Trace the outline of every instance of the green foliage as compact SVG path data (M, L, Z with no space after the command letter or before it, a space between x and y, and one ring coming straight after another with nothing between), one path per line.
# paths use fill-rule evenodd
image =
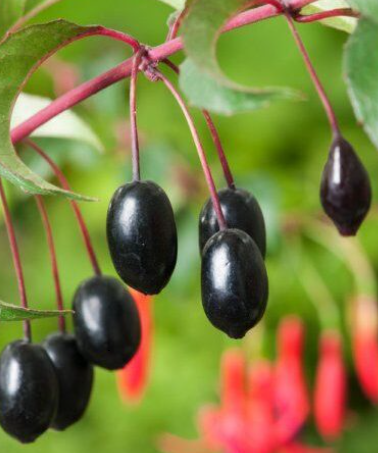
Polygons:
M0 301L0 321L11 322L16 321L31 320L56 317L70 314L73 312L69 310L62 311L50 310L40 310L28 309L17 306Z
M316 2L305 7L302 14L310 14L317 13L337 8L347 8L349 7L348 3L344 0L320 0ZM357 20L356 18L343 16L327 19L322 21L323 24L348 33L352 33L356 28Z
M159 0L169 5L178 10L182 10L184 8L185 4L185 0Z
M348 0L351 6L355 8L360 11L363 16L372 19L376 22L378 22L378 2L375 0Z
M63 190L45 181L27 167L19 158L15 150L10 137L10 120L14 103L22 87L30 76L46 57L73 40L77 39L91 31L91 27L81 27L65 21L60 20L46 24L30 26L8 37L0 46L0 174L11 182L28 192L38 194L46 194L63 195L67 197L79 199L87 199L86 197Z
M190 12L184 23L182 32L184 41L185 51L188 56L188 61L182 66L181 85L192 104L198 107L206 108L214 112L226 114L235 113L239 111L251 110L268 105L274 100L281 99L296 99L300 96L293 90L282 88L270 88L260 89L244 87L231 81L223 74L216 57L216 44L222 29L226 22L246 5L245 0L198 0L191 5Z

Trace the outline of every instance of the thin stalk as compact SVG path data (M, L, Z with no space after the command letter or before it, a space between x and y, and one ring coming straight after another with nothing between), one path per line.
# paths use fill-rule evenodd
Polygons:
M130 84L130 97L129 101L130 113L131 140L132 158L132 165L133 181L140 181L140 158L139 141L137 121L137 83L139 68L144 50L143 49L138 51L134 57L133 61Z
M22 307L28 309L28 304L27 295L25 282L21 260L17 241L12 219L11 216L2 181L0 178L0 196L3 207L6 228L9 239L14 265L16 273L21 304ZM31 326L30 321L26 320L23 323L24 336L26 340L30 342L32 338L31 333Z
M300 36L294 24L294 22L289 12L285 11L285 16L296 43L301 53L308 71L315 86L319 96L322 102L329 121L334 138L338 138L341 134L339 124L334 110L323 86L311 61L310 57Z
M181 109L187 121L195 143L206 180L211 196L212 202L217 218L220 230L227 228L227 227L220 203L213 177L207 160L206 155L197 130L192 117L183 99L177 90L173 85L163 74L156 70L156 75L166 86L175 98Z
M359 13L350 8L340 8L321 12L308 15L303 15L299 14L293 15L294 21L301 23L309 23L323 20L335 17L341 17L339 16L349 17L353 17L357 18L360 16Z
M201 110L204 117L210 132L211 136L216 148L219 159L221 164L225 179L229 188L235 189L235 184L234 180L229 163L224 150L219 134L211 117L210 113L206 110ZM168 59L163 60L163 62L172 69L175 73L179 75L180 71L179 67L172 62Z
M188 8L184 8L179 14L170 27L166 38L166 42L176 38L180 28L188 12Z
M78 223L80 231L82 235L84 244L88 254L91 264L96 275L101 275L101 271L97 257L93 247L89 232L82 214L77 202L73 200L69 200ZM60 182L61 186L65 189L71 191L71 187L63 173L53 160L37 145L33 141L29 140L25 140L24 143L26 144L39 154L47 163L50 167Z
M35 198L37 206L41 216L46 235L50 258L55 291L57 309L63 312L64 308L63 298L60 280L59 273L56 250L51 226L44 201L42 196L37 195ZM59 316L58 325L59 323L59 329L62 333L66 333L66 324L64 316Z

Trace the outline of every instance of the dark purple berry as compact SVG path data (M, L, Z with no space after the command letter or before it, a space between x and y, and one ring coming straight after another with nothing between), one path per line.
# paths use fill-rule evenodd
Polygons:
M247 190L226 188L219 191L218 194L223 214L228 228L241 230L249 234L259 248L263 257L265 257L266 251L266 234L265 223L262 211L259 204L254 196ZM219 231L219 227L216 214L214 210L211 199L209 199L204 206L200 214L199 229L199 239L201 252L210 238Z
M40 346L21 340L9 344L3 351L0 358L0 424L7 433L23 443L31 443L48 429L57 409L59 391L57 377L53 365L44 349Z
M75 334L79 349L85 358L91 363L110 370L121 369L131 360L138 350L141 339L141 326L138 312L135 302L124 286L115 278L104 276L96 276L85 281L80 285L74 297L73 303Z
M75 337L73 335L64 333L54 333L44 341L43 346L54 366L58 378L59 390L58 410L50 426L57 430L64 430L81 419L89 403L92 388L94 372L92 367L79 351Z
M334 141L330 150L329 156L323 172L321 187L321 202L326 213L334 223L342 236L351 236L355 235L368 212L370 208L372 195L369 176L365 168L349 142L341 137L337 137Z
M262 317L266 308L268 296L268 280L265 265L261 254L255 243L248 234L240 230L234 229L227 229L217 233L209 239L203 251L202 262L202 302L206 315L212 324L232 338L242 338L248 330L255 326Z
M107 220L107 235L110 252L115 268L122 279L126 284L145 294L157 294L166 286L175 268L177 257L177 233L173 210L167 195L158 185L150 181L138 181L120 187L115 193L109 206Z

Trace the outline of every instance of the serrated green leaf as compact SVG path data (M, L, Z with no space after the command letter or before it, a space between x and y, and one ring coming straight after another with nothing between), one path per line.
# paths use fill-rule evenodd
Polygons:
M355 32L350 38L345 49L344 60L344 68L349 95L352 102L357 119L361 122L365 130L374 144L378 149L378 54L377 50L378 36L378 24L368 19L360 19L359 23Z
M30 76L46 58L70 42L93 32L96 27L83 27L65 21L61 20L48 23L30 26L10 36L0 44L0 175L24 190L34 194L57 195L63 195L67 197L85 200L91 200L86 197L66 191L47 182L29 169L17 156L10 137L10 121L13 108L21 89Z
M16 321L31 320L63 316L73 313L71 310L58 311L56 310L41 310L27 309L17 306L0 301L0 321L11 322Z
M203 94L208 109L220 113L241 111L249 109L254 109L269 104L272 100L293 98L297 99L299 95L292 90L277 88L272 89L268 88L262 90L254 88L244 87L233 82L226 77L221 70L216 57L216 46L218 38L225 23L248 3L244 0L196 0L192 4L182 30L185 51L191 62L183 66L184 71L181 75L181 86L185 88L185 92L192 104L202 108L204 103L199 92L199 88L194 83L190 82L190 77L203 84L203 88L207 90ZM215 105L211 105L210 99L214 99ZM205 78L201 82L201 76Z
M62 113L32 133L30 137L47 137L73 140L88 144L99 152L103 152L103 146L95 134L87 124L74 112L69 110ZM48 98L22 93L18 96L12 115L11 124L11 128L15 128L29 118L49 105L52 101Z
M185 0L159 0L162 2L169 5L170 6L178 10L182 10L185 6Z
M61 0L0 0L0 38L9 30L14 28L15 26L20 27L28 20L36 15L42 10Z
M361 12L362 15L375 21L378 22L378 1L376 0L348 0L348 3L354 8Z
M346 1L342 0L320 0L306 7L302 11L303 14L312 14L326 11L338 8L348 8L350 5ZM357 19L352 17L341 16L320 21L321 23L330 27L349 33L353 33L356 27L357 23Z
M231 89L228 87L220 84L210 76L199 71L197 67L190 59L186 59L181 66L180 88L186 95L192 104L200 108L210 110L217 113L227 115L258 109L268 106L270 102L276 99L292 99L296 97L300 100L303 99L295 90L276 88L256 89L255 92L251 90L247 93L243 91Z

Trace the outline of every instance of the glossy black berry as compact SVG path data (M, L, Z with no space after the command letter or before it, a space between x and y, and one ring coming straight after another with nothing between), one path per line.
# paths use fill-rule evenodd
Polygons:
M265 265L261 254L255 243L248 234L240 230L234 229L227 229L217 233L209 239L203 251L202 262L202 301L205 312L208 318L213 325L233 338L242 338L250 328L256 325L265 312L268 296L268 280Z
M77 422L83 415L88 405L91 393L94 373L92 367L79 351L75 337L70 334L58 333L54 333L44 341L43 346L54 366L57 375L59 387L59 396L57 412L50 426L57 430L63 430Z
M265 223L262 211L259 204L254 196L246 190L225 188L218 192L219 199L226 223L229 228L233 228L241 230L249 234L259 248L263 257L265 257L266 249L266 234ZM219 229L217 218L211 199L209 199L201 211L199 225L199 236L200 250L202 251L208 241Z
M137 351L141 341L141 328L138 310L132 297L123 285L115 278L104 276L96 276L85 281L80 285L74 297L73 304L75 333L79 350L88 361L101 367L111 370L123 368L133 357Z
M59 391L57 377L52 363L44 349L38 345L31 344L25 341L17 341L8 345L1 354L0 361L0 424L7 433L23 443L31 443L48 429L57 409Z
M355 235L368 212L370 208L372 195L370 181L367 171L352 147L344 138L340 137L333 142L326 165L323 172L321 187L321 201L324 209L327 214L335 224L342 236L351 236Z
M138 181L120 187L115 193L109 206L107 220L107 235L110 252L115 268L122 279L126 284L145 294L157 294L166 286L173 272L177 257L177 233L173 210L167 195L158 185L150 181Z

